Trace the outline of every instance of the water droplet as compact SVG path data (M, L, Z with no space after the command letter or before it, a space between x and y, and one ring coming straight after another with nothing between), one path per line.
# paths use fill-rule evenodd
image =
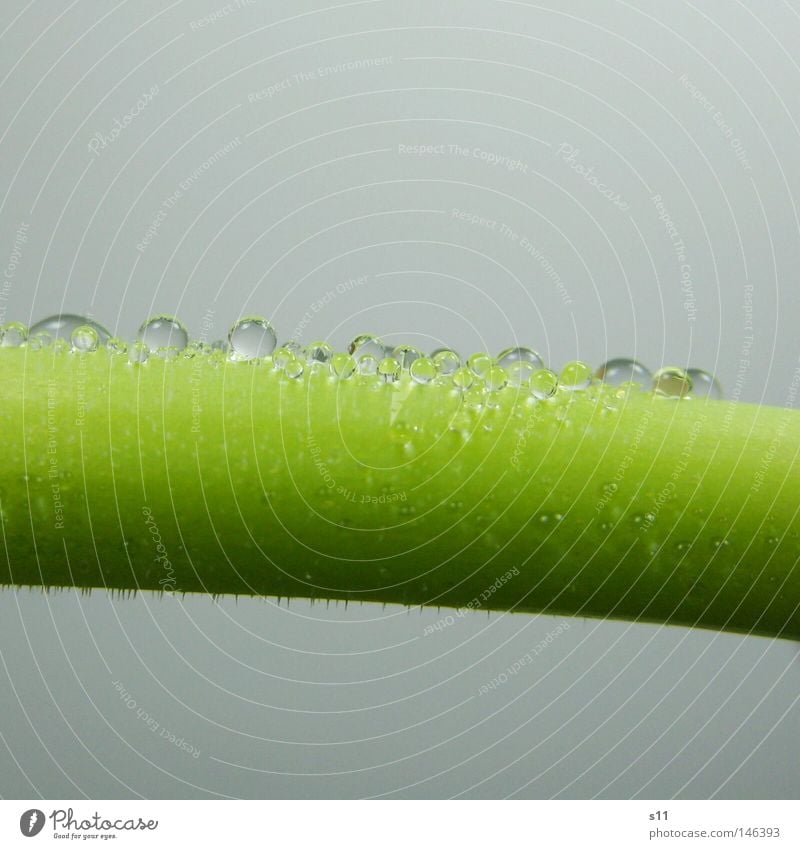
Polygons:
M295 356L294 352L287 346L282 346L275 350L273 357L273 364L276 369L284 369L288 361Z
M266 357L275 351L277 340L276 334L270 323L264 318L256 316L250 316L239 319L231 328L227 337L231 352L231 360L244 361Z
M39 350L51 346L53 343L53 338L47 331L43 331L28 337L27 344L31 350Z
M44 331L48 332L54 340L60 338L69 343L73 331L80 326L88 325L94 328L97 332L101 343L105 343L111 334L100 324L87 317L75 314L62 313L50 316L34 324L30 329L31 335Z
M365 375L377 375L379 360L370 354L366 354L361 356L358 363L358 369L360 374Z
M486 387L489 391L498 391L504 388L508 382L508 377L504 369L498 365L494 365L484 375L484 379Z
M531 378L537 369L532 363L524 360L515 360L504 366L508 379L509 385L516 388L529 387Z
M138 336L140 341L146 345L154 355L160 356L166 353L166 349L172 348L182 351L188 342L188 332L180 320L173 316L167 315L157 315L144 322L140 327Z
M355 373L357 366L356 360L352 355L345 353L335 353L331 359L331 370L336 377L341 380L349 379Z
M426 384L435 379L438 373L437 367L434 361L427 357L421 357L411 362L410 371L411 377L418 383Z
M562 388L573 391L586 389L590 384L593 376L592 368L584 362L580 361L573 361L566 364L561 371L559 378L559 384Z
M723 394L722 387L714 376L708 372L700 369L691 368L687 370L687 374L692 382L692 388L690 394L692 398L706 398L710 400L719 400L723 398Z
M291 354L287 360L283 368L285 375L291 379L297 379L302 376L304 369L304 363L300 358Z
M391 356L399 361L402 370L409 370L412 363L422 356L422 352L418 349L409 345L401 345L394 348Z
M148 345L141 341L136 341L130 346L129 353L129 362L132 364L144 364L147 360L149 358L150 352Z
M455 351L448 349L442 349L433 353L432 358L440 374L447 376L453 374L461 365L461 360L459 356Z
M459 389L466 390L474 383L474 374L468 367L464 366L455 370L452 375L452 383Z
M643 385L649 385L652 378L651 372L643 365L634 359L616 358L606 362L596 370L595 375L598 379L611 386L619 387L627 383L637 383Z
M100 341L99 335L95 329L89 325L81 325L73 330L71 337L71 345L73 351L83 353L93 352L97 350Z
M482 377L495 365L494 360L487 353L479 352L470 356L467 361L467 365L475 375Z
M721 537L717 537L712 540L713 547L717 549L724 548L729 546L729 540L725 538Z
M535 351L531 349L523 347L512 347L504 350L497 355L497 363L508 371L510 366L514 363L526 363L530 365L532 371L544 368L544 362L541 356Z
M401 371L401 365L399 361L393 357L385 357L378 363L378 374L382 376L387 383L396 381L400 377Z
M683 369L675 367L667 367L659 370L653 376L652 387L655 394L661 397L676 398L682 398L690 394L692 390L692 381L688 374Z
M11 322L0 326L0 347L18 347L25 343L28 337L28 330L25 325L17 322Z
M127 353L128 347L126 342L122 339L115 336L108 339L106 343L106 348L113 354L123 355Z
M329 363L333 355L333 349L326 341L312 342L305 350L305 356L307 363L311 366L325 365Z
M540 369L531 376L530 383L531 391L534 397L540 400L544 400L555 395L558 388L558 378L556 374L549 369Z
M348 348L349 353L359 359L367 355L374 357L379 362L387 356L387 346L377 336L370 334L362 334L354 339L350 344Z

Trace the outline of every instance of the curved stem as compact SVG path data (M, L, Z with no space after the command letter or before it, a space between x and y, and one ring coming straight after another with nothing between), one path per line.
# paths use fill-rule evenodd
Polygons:
M603 385L537 402L529 393L507 388L490 396L460 391L442 383L416 384L406 376L394 385L359 376L339 381L319 369L293 380L265 363L227 363L208 357L151 360L136 367L106 349L87 354L2 348L0 495L4 555L0 562L0 583L292 596L555 613L663 622L800 639L800 581L794 567L800 555L800 413L720 401L666 400L638 391L623 396Z

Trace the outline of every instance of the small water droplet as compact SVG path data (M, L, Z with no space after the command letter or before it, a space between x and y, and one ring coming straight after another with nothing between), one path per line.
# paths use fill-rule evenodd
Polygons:
M370 354L365 354L359 358L358 367L359 373L363 375L377 375L379 360Z
M510 366L514 363L528 363L532 371L538 370L544 368L544 362L541 356L535 351L531 349L523 347L512 347L504 350L497 355L497 363L508 371Z
M728 539L723 537L717 537L712 540L712 544L714 548L718 549L728 547L730 543Z
M332 348L327 342L321 341L311 343L305 348L305 357L308 364L313 367L329 364L334 353Z
M277 336L272 326L265 318L257 316L247 316L236 321L229 331L228 338L231 354L231 360L244 361L266 357L274 352L277 344Z
M410 372L412 379L418 383L425 384L429 383L437 377L438 371L437 367L434 361L427 357L420 357L412 362L410 368Z
M81 325L73 330L71 337L71 346L73 351L81 353L95 352L98 349L100 341L99 335L95 329L89 325Z
M504 369L497 364L486 371L484 375L484 379L486 387L489 391L498 391L504 388L508 382L508 377Z
M121 338L115 336L109 338L106 343L106 347L112 354L125 355L128 349L127 343Z
M357 368L357 364L355 358L349 354L340 352L333 355L331 359L331 371L338 379L342 380L349 379L355 372Z
M523 360L515 360L503 366L508 376L508 381L509 385L515 388L525 388L529 387L531 378L537 369L533 363Z
M46 331L42 331L28 337L27 344L31 350L41 350L52 345L53 343L53 337Z
M392 357L400 362L402 370L407 371L416 360L423 356L422 352L418 349L409 345L401 345L394 348L392 353Z
M556 374L549 369L541 369L533 373L530 379L530 389L534 397L540 400L544 400L555 395L558 388L558 378Z
M273 356L273 364L275 368L280 370L284 369L287 363L292 358L296 356L294 352L289 347L284 345L275 350Z
M291 379L297 379L302 376L304 369L304 363L300 358L292 354L287 360L283 368L285 375Z
M446 376L452 375L461 365L461 361L460 357L455 351L448 349L440 349L432 354L432 358L440 374Z
M486 353L482 352L478 352L470 356L467 361L467 365L471 369L473 373L479 377L483 377L495 364L493 358Z
M173 348L182 351L188 342L188 332L180 320L173 316L167 315L158 315L150 318L141 325L138 336L139 340L145 344L155 356L160 356L166 353L168 349Z
M475 378L473 373L470 368L463 366L455 370L452 374L452 379L453 385L459 389L465 390L472 386Z
M386 382L390 383L399 379L401 372L401 364L395 357L385 357L378 363L378 374L383 377Z
M652 384L653 391L658 397L673 398L682 398L688 396L692 390L692 381L686 371L677 367L666 367L657 371L653 377Z
M129 356L129 362L132 364L144 364L147 360L149 358L150 352L148 345L141 341L137 341L131 344L128 354Z
M27 341L28 335L28 330L26 326L18 322L10 322L0 326L0 347L19 347Z
M625 358L615 358L606 362L596 370L595 375L598 379L611 386L617 387L627 383L637 383L645 386L650 385L652 377L651 372L637 360Z
M692 398L705 398L711 400L719 400L723 398L723 393L721 385L713 375L703 370L692 368L687 370L687 374L692 382L692 388L690 394Z
M559 378L559 385L563 388L572 391L582 390L587 388L591 383L593 375L591 367L583 361L573 361L566 364L561 371Z
M69 344L72 332L79 326L88 325L94 328L97 332L101 343L105 343L111 334L103 326L87 317L75 314L63 313L50 316L34 324L30 329L31 335L45 331L49 333L53 339L62 339Z

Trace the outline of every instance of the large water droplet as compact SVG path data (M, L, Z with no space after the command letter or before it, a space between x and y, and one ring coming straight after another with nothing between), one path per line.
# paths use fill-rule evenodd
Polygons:
M411 377L418 383L424 384L429 383L437 377L438 371L437 367L433 360L427 357L420 357L412 362L410 368Z
M89 325L81 325L73 330L71 337L71 342L72 350L76 352L83 353L93 352L98 349L100 341L99 335L95 329Z
M277 344L277 338L274 330L270 323L264 318L255 316L250 316L239 319L231 328L227 337L231 352L231 358L235 360L246 360L262 358L272 354Z
M693 387L692 380L685 370L677 367L666 367L657 371L653 377L652 386L654 393L659 396L669 398L682 398L688 396L691 392Z
M169 348L181 351L185 348L188 342L188 332L180 320L173 316L167 315L157 315L144 322L140 327L138 336L140 341L147 345L151 352L158 356L166 354Z
M633 382L648 386L653 378L651 373L644 365L633 359L617 358L608 361L598 368L595 375L598 379L611 386L618 387L625 383Z
M17 322L11 322L0 326L0 347L18 347L25 343L28 337L28 330L26 326Z
M691 368L687 370L687 374L692 382L691 397L700 398L706 398L712 400L717 400L722 399L723 395L722 387L714 376L708 372L700 369Z
M385 358L388 354L387 347L377 336L370 334L362 334L354 339L350 344L348 348L349 353L359 359L364 356L372 356L379 361Z
M586 388L590 385L593 375L591 367L583 361L573 361L564 366L559 376L559 386L568 390L581 390Z
M531 349L523 347L512 347L504 350L497 355L497 363L508 371L509 367L512 363L522 362L530 364L533 370L537 370L544 367L544 362L541 356L535 351Z
M531 376L530 385L531 392L536 399L543 400L549 398L555 395L558 388L558 377L551 369L540 369Z
M93 327L97 332L101 343L105 343L111 334L103 326L89 318L76 314L62 313L50 316L34 324L30 329L31 335L45 331L49 333L53 339L62 339L69 343L73 331L80 326L87 325Z

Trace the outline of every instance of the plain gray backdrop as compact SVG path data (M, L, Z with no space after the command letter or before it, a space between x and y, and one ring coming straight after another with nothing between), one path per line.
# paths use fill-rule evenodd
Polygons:
M128 339L153 312L176 313L197 334L205 315L220 339L239 315L269 316L282 339L328 339L338 347L367 330L430 349L446 344L468 353L527 343L553 363L633 355L649 365L694 365L714 371L732 400L783 405L798 361L800 144L800 5L794 0L483 2L194 0L102 3L2 0L0 18L0 321L32 321L62 310L89 314ZM800 668L794 643L646 625L574 619L540 656L487 696L478 691L560 625L560 618L471 613L426 636L446 612L261 599L133 598L5 589L0 594L0 793L6 797L742 797L797 797Z

